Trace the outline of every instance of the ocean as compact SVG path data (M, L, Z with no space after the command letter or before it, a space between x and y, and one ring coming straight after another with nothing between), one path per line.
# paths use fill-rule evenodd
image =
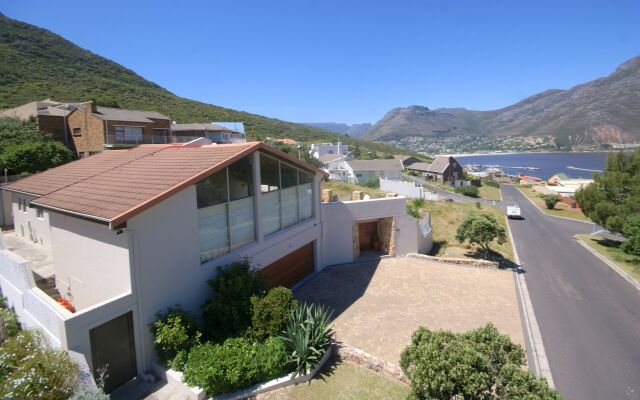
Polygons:
M515 175L519 173L532 176L536 176L546 180L555 174L562 172L572 178L590 178L594 172L570 168L569 167L581 168L591 170L603 170L605 165L606 158L608 153L604 152L596 152L592 153L527 153L505 154L461 155L455 157L463 166L468 164L489 165L500 165L500 169L505 173L509 175ZM537 167L537 170L526 170L508 167Z

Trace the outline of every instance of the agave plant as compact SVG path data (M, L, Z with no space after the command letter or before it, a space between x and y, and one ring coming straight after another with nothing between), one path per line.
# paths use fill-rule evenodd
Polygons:
M284 342L289 354L289 358L288 362L293 365L293 377L307 374L319 363L331 344L332 340L333 330L329 326L331 314L327 308L321 305L309 304L311 305L303 304L297 307L292 314L285 330L280 337Z

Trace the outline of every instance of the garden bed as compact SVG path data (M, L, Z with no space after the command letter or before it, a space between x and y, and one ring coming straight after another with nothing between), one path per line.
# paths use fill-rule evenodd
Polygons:
M294 377L290 374L265 382L259 383L248 388L212 397L217 400L235 400L242 399L254 396L281 388L310 381L327 362L330 358L332 354L332 346L330 346L318 364L308 374ZM203 400L208 397L203 389L196 387L190 387L183 382L183 375L181 372L166 368L160 365L156 364L155 369L156 374L177 390L183 395L192 400Z

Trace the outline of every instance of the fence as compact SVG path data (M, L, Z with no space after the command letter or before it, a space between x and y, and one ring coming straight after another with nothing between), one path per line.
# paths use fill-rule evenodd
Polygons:
M437 193L433 193L419 186L414 182L409 182L380 178L380 190L388 192L393 192L409 198L420 198L431 201L438 201L438 197Z

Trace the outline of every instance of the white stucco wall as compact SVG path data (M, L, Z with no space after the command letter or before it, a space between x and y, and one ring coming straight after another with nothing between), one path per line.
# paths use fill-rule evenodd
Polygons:
M118 235L106 225L96 223L57 213L51 211L50 216L53 262L53 266L56 278L56 286L62 295L70 297L76 309L80 310L111 298L131 291L131 282L129 266L129 256L127 235L123 234ZM72 295L68 296L67 291Z
M183 308L198 315L201 311L200 306L212 296L212 291L206 282L216 276L218 266L248 257L254 266L266 266L293 251L310 242L318 243L321 236L321 230L319 214L319 178L316 177L314 201L314 217L308 220L268 236L201 265L200 256L195 186L188 188L129 220L125 231L130 238L133 254L134 284L133 291L136 295L139 319L134 316L134 326L141 336L140 343L135 343L142 358L142 368L149 368L155 359L153 339L148 327L154 320L157 312L180 303ZM316 249L316 265L320 267L321 259L320 250Z
M11 193L13 221L15 232L35 242L47 247L51 247L50 217L49 212L43 210L43 218L37 217L37 209L27 205L38 197L15 193ZM26 211L19 211L18 206L19 198L25 199L27 203Z

